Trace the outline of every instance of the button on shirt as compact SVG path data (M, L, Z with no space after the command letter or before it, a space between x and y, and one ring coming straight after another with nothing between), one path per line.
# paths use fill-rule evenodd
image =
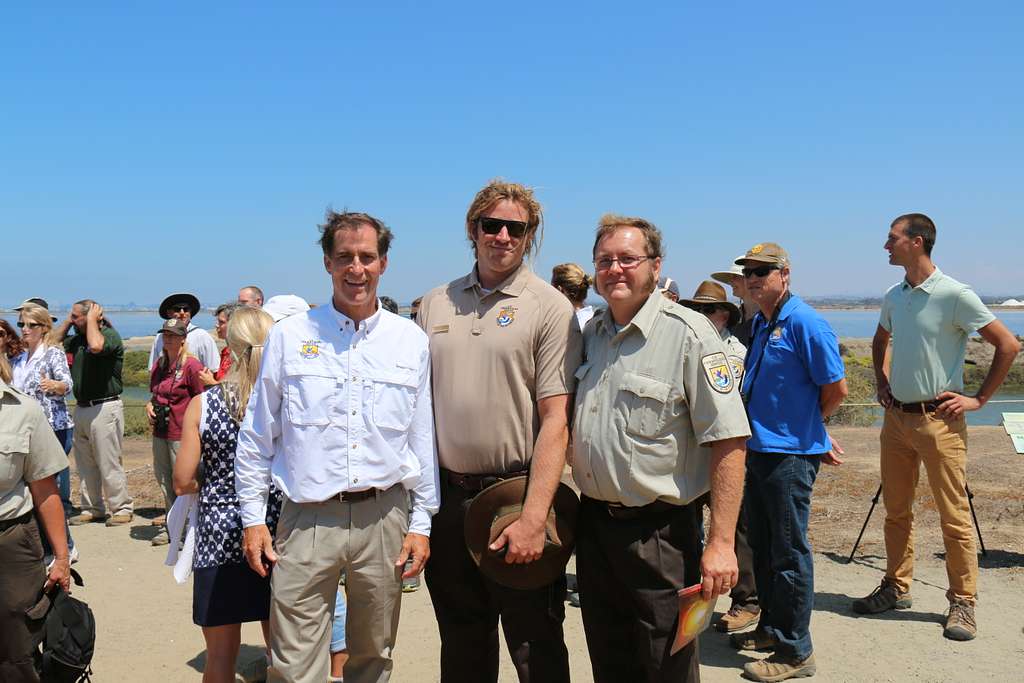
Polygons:
M654 291L632 321L617 332L609 310L588 325L584 335L584 361L577 372L577 387L573 433L573 477L583 494L596 499L634 507L660 500L676 505L686 504L708 491L712 442L751 435L735 377L729 363L726 345L710 321L703 315L680 306Z
M430 369L427 337L414 323L382 309L357 325L328 304L280 321L272 329L266 343L260 371L239 434L236 455L236 485L244 527L265 523L267 494L271 480L291 501L303 503L324 501L344 491L386 489L400 482L411 492L412 512L409 531L429 536L432 514L438 509L436 460L430 389Z
M767 322L760 311L754 318L743 387L752 433L747 448L753 451L811 455L827 453L831 447L820 410L820 387L844 379L845 370L834 331L816 311L795 295L790 295L773 321Z
M901 402L929 401L945 391L963 392L963 370L967 340L970 335L994 321L995 317L969 287L946 275L937 268L925 281L914 288L905 280L889 289L883 300L879 325L892 334L892 355L889 381L892 395Z
M219 368L220 358L220 352L214 339L207 331L197 326L190 321L186 331L186 341L188 352L199 360L205 368L213 370ZM163 335L158 333L151 348L148 367L152 368L154 364L161 354L163 349Z

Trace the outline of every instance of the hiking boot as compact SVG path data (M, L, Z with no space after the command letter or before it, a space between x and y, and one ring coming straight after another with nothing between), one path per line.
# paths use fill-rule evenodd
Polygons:
M117 526L129 524L133 518L133 512L120 512L113 515L106 520L106 526L110 527L113 526Z
M67 521L70 526L76 526L91 523L96 523L104 521L106 519L105 515L98 515L88 511L83 511L80 513L70 517Z
M166 515L160 515L154 518L150 522L151 526L165 526L166 522Z
M959 641L971 640L975 638L977 630L974 605L967 600L953 599L950 604L943 634L948 639Z
M746 650L763 651L774 650L778 643L777 639L759 628L755 630L743 633L734 633L729 636L730 645L737 650Z
M804 659L800 660L790 657L774 654L763 660L751 662L744 665L743 676L751 680L763 682L783 681L792 678L812 677L817 672L813 653Z
M169 535L167 529L161 529L151 540L151 546L160 546L169 544Z
M901 593L895 584L884 579L867 597L853 600L852 605L853 611L860 614L876 614L892 609L906 609L912 607L912 598L909 592Z
M760 614L760 609L757 605L749 606L734 605L715 623L715 629L721 632L728 633L732 633L742 631L758 622Z

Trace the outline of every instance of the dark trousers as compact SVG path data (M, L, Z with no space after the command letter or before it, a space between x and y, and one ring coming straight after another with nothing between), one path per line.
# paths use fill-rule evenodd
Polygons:
M748 530L745 504L741 499L741 506L739 512L735 534L734 551L737 557L738 569L738 580L730 592L731 607L738 606L754 610L758 605L758 600L756 584L753 568L753 555L748 540ZM704 505L711 506L710 492L697 499L693 504L697 506L698 524L702 546L704 542L703 525L703 511Z
M39 681L33 662L36 638L43 626L43 620L29 620L25 612L34 605L39 598L46 576L42 559L43 555L37 528L30 513L18 521L0 530L0 611L0 681L7 683L34 683Z
M678 590L700 581L699 559L701 551L697 528L696 505L690 505L631 519L613 519L603 504L583 496L581 504L577 540L577 575L583 621L595 683L699 682L699 658L696 641L672 656L670 650L677 628L679 608Z
M441 508L433 518L431 534L431 556L425 574L441 637L441 683L494 683L498 677L498 627L499 617L509 651L521 682L561 683L569 681L568 653L564 642L563 625L565 613L566 582L564 575L549 587L527 591L504 587L486 578L473 561L466 548L464 533L464 505L473 495L441 479Z
M813 650L809 628L814 596L812 551L807 536L813 486L820 463L819 455L795 455L747 451L745 496L748 515L750 545L753 551L754 569L761 610L760 627L778 640L777 653L802 659L810 655Z

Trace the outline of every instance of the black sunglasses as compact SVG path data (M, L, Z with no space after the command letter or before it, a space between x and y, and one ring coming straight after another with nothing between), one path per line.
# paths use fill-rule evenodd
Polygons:
M506 228L509 236L517 239L521 238L526 234L528 226L526 222L490 217L481 217L479 220L479 225L482 231L489 235L494 235L499 234L503 226Z
M169 312L190 312L190 307L186 305L176 305L168 307Z
M698 304L694 305L690 305L690 308L704 315L708 316L714 313L719 308L717 304Z
M27 323L20 321L19 320L16 324L18 328L23 328L27 326L32 329L35 329L39 327L43 327L44 325L40 323L31 322Z
M744 278L749 278L754 276L759 277L766 277L772 270L780 270L780 267L776 265L766 265L753 268L743 267L742 272Z

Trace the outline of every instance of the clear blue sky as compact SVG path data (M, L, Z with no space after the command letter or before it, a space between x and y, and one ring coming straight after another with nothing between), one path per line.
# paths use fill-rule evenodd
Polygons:
M404 301L468 271L472 261L462 228L466 205L488 179L499 175L535 186L546 209L547 236L535 268L546 277L559 261L589 263L593 226L604 211L642 215L662 227L669 251L663 268L687 290L757 241L779 241L794 260L794 289L807 295L878 294L900 277L881 249L890 219L909 210L929 213L940 227L935 257L941 268L985 293L1024 294L1019 252L1024 196L1023 8L1019 3L730 3L379 3L252 3L10 4L0 11L0 306L37 294L64 303L87 295L108 302L157 302L168 292L191 289L208 305L231 298L242 283L258 283L270 294L295 292L319 303L329 298L329 281L320 264L316 226L328 205L375 213L391 225L397 236L380 292Z

